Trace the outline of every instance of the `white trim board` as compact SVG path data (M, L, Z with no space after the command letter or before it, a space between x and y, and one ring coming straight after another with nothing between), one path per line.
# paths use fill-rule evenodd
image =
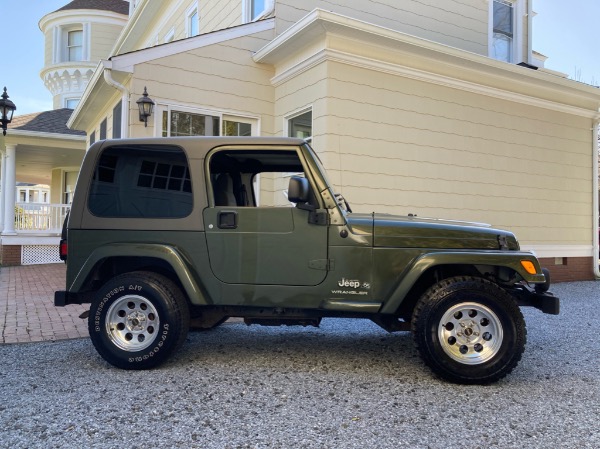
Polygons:
M521 245L521 250L526 251L533 251L538 258L567 257L594 257L593 245Z
M275 25L274 19L268 19L223 30L179 40L149 48L111 57L112 69L125 72L132 73L135 65L174 55L177 54L243 37L265 31L274 29Z

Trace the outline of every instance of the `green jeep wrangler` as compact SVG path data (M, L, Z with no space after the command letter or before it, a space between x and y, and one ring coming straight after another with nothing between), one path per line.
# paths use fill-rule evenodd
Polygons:
M345 200L334 191L316 154L304 140L283 138L188 137L100 141L91 146L83 162L71 210L63 230L61 257L67 262L66 290L55 292L55 306L91 303L88 319L90 338L103 359L125 370L157 367L184 343L189 328L212 329L231 317L242 317L247 324L318 326L322 317L367 318L388 331L412 331L417 348L425 362L438 376L457 383L489 383L505 377L517 365L525 348L526 328L519 306L532 306L550 315L559 313L559 299L548 293L549 277L532 253L520 251L515 235L486 225L372 213L353 213Z

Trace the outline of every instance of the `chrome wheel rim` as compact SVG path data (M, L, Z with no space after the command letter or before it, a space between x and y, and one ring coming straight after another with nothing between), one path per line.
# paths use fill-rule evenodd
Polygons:
M106 330L108 337L113 344L124 351L133 352L142 350L150 346L157 338L160 323L158 314L152 303L142 296L132 295L127 295L116 300L107 311Z
M496 314L489 308L479 303L466 302L455 305L446 311L439 323L438 336L443 351L452 359L462 364L475 365L487 362L497 354L502 346L503 336L503 329L500 321Z

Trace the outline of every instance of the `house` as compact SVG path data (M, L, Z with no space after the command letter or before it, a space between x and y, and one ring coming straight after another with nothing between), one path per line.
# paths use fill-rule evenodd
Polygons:
M0 137L2 184L0 199L0 258L2 265L11 265L60 262L57 250L62 223L71 202L80 165L87 147L85 132L67 128L66 124L82 95L100 60L109 56L112 46L127 22L130 4L121 0L75 0L42 18L39 24L45 38L45 61L40 76L53 97L53 110L13 117L8 134ZM49 188L25 189L23 183L49 186Z
M375 211L485 222L515 231L524 249L535 251L557 280L592 279L598 275L598 240L597 136L600 101L600 90L544 69L542 56L532 51L533 14L531 0L445 0L437 2L381 0L220 0L175 0L163 1L131 0L129 20L115 42L109 58L101 60L67 126L86 132L87 144L104 137L137 137L187 135L292 135L311 139L336 187L359 213ZM146 91L156 106L147 123L140 121L136 102Z

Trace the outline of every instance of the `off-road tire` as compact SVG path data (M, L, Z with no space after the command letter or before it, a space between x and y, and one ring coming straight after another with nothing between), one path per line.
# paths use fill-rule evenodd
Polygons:
M153 368L161 364L184 343L188 332L190 316L187 302L177 285L164 276L149 272L133 272L118 276L108 281L99 289L91 306L88 323L91 340L99 354L109 363L119 368L137 370Z
M503 378L515 368L521 358L526 342L526 327L521 311L512 296L496 284L481 278L465 276L460 276L443 280L428 289L418 301L414 309L411 324L415 344L422 358L435 374L452 382L464 384L488 384Z

